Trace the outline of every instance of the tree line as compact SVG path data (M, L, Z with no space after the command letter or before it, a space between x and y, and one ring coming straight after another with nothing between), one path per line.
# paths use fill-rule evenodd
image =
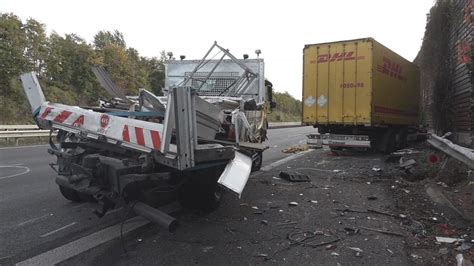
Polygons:
M35 71L38 76L47 100L54 102L76 105L96 105L99 98L103 97L107 98L105 91L100 86L91 70L91 66L102 66L108 71L114 82L128 94L135 96L138 92L138 88L147 88L159 96L164 85L164 63L169 59L165 51L161 52L159 57L148 58L140 55L136 49L127 46L123 34L118 31L100 31L94 36L93 43L89 43L78 35L73 33L62 36L53 31L48 35L44 24L30 18L23 22L19 17L11 13L0 13L0 124L14 124L32 122L28 104L19 80L19 75L29 71Z
M160 56L150 58L141 56L137 50L128 46L122 33L118 31L100 31L93 37L93 42L89 43L78 35L73 33L62 36L55 32L47 34L45 25L32 18L23 21L13 13L0 13L0 124L14 124L33 123L28 103L18 77L23 73L31 71L36 71L47 101L73 105L97 105L98 99L108 97L104 89L102 89L91 70L91 66L100 66L105 68L111 76L112 80L129 95L136 95L139 88L146 88L161 96L164 85L164 65L168 60L173 59L170 53L161 50ZM294 99L289 93L277 93L273 96L278 105L269 118L272 121L299 121L301 116L301 101Z

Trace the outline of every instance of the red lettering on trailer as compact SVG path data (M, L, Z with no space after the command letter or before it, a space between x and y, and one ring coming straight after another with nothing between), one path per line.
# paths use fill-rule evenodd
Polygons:
M79 127L84 125L84 115L80 115L73 123L72 126L75 127Z
M365 56L361 56L355 57L355 52L353 51L349 51L351 52L340 52L342 53L337 52L333 54L324 54L318 55L317 60L314 60L310 61L311 64L318 63L333 62L338 61L342 61L357 60L355 59L361 60L365 58Z
M54 108L50 107L46 107L44 111L41 115L40 117L43 119L45 119L51 112Z
M64 110L60 114L55 117L53 121L59 123L63 123L72 113L72 112Z
M104 114L102 114L100 118L100 125L103 129L104 128L108 125L109 121L109 119L110 119L108 115Z
M399 64L392 60L386 57L383 57L383 60L382 65L377 65L377 71L383 74L387 75L391 77L400 80L405 81L407 80L406 76L402 74L402 68Z

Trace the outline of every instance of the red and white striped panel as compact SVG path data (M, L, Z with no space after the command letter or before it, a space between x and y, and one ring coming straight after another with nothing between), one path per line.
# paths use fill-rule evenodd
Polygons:
M126 125L124 125L122 136L123 141L139 145L148 147L152 147L156 150L160 150L161 144L160 136L158 131L145 129L139 127L135 127Z
M63 126L67 131L67 128L73 128L77 131L78 129L87 133L93 133L97 135L101 135L114 140L126 142L146 147L151 149L160 150L161 144L161 135L163 131L163 125L161 124L109 115L104 113L96 112L75 106L71 106L60 104L55 104L45 103L41 108L38 118Z

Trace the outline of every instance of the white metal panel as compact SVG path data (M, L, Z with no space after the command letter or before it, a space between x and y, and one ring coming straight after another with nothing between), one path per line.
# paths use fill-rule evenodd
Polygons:
M241 153L236 151L234 159L228 163L225 169L219 178L218 183L236 193L240 196L247 182L250 175L252 163L252 159L249 157Z

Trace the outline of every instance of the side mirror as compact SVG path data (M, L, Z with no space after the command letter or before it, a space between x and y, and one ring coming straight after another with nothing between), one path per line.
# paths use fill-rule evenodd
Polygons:
M267 101L270 102L270 109L272 112L272 109L276 107L276 102L273 102L273 85L270 81L266 80L265 81L265 86L267 90Z

